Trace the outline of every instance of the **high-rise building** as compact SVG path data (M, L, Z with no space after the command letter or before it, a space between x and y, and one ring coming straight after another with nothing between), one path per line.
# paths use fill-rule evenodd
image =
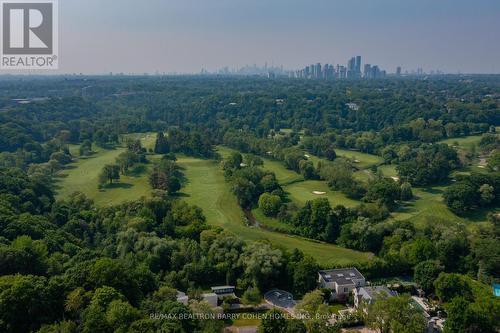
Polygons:
M402 72L401 66L398 66L396 69L396 74L397 76L401 76L401 70Z
M316 79L320 79L322 76L322 67L320 63L317 63L315 67L315 77Z
M355 58L353 56L352 58L348 60L347 66L347 70L349 71L353 71L354 73L355 69L355 65L356 66L355 62Z
M324 64L322 72L322 78L327 79L331 78L330 77L329 70L329 64Z
M352 79L350 78L355 78L356 68L356 61L355 57L352 57L352 58L348 60L347 67L347 78Z
M364 78L371 78L371 66L370 64L366 64L365 63L364 68L363 74Z
M380 77L380 70L378 66L376 65L375 65L371 67L371 78L376 79Z
M361 72L361 56L356 56L355 65L355 69L357 74L360 76Z
M361 56L355 56L357 57L353 57L348 61L347 72L347 78L360 78L361 76Z
M339 66L338 73L340 79L346 79L347 77L347 68L344 66Z
M329 65L328 68L328 78L330 79L334 79L335 77L335 72L334 67L333 65Z

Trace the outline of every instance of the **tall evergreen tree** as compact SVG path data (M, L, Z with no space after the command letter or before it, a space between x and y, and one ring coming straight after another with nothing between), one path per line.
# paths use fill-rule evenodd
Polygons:
M170 149L169 144L167 139L164 135L163 132L158 132L154 148L154 152L158 154L165 154L170 152Z

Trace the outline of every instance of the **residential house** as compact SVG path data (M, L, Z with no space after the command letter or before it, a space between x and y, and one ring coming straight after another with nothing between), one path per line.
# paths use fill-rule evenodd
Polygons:
M397 296L397 292L391 290L385 286L374 286L368 287L358 287L353 290L354 300L354 304L356 308L362 304L372 305L377 299L383 297L390 297Z
M356 288L365 286L366 281L363 275L355 268L343 268L337 269L323 270L319 271L319 283L320 287L330 289L332 293L331 295L332 299L344 300L348 298L349 293Z

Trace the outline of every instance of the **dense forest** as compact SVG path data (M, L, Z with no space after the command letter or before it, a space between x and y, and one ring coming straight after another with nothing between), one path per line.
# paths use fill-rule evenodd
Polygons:
M317 273L321 266L315 257L270 241L248 240L209 222L206 211L185 201L181 190L190 185L189 172L178 161L179 156L218 162L224 180L242 211L252 219L256 210L275 223L272 231L371 254L371 259L352 263L370 280L408 277L447 314L445 332L494 332L499 329L500 303L488 289L500 279L500 155L500 77L486 75L351 81L322 81L213 77L8 77L0 79L0 332L221 332L229 322L215 318L201 320L197 314L217 312L202 300L202 293L214 285L234 285L244 305L259 305L265 292L273 288L288 290L301 300L296 309L313 315L324 310L319 304L329 301L328 291L317 289ZM138 170L146 170L151 196L104 207L78 190L66 198L57 197L60 172L74 168L74 161L119 148L117 157L100 166L97 191L104 193ZM271 160L306 181L319 182L357 205L332 204L327 198L321 197L298 204L286 189L296 181L281 182L278 173L265 167ZM350 322L328 325L326 320L291 320L281 323L263 319L259 327L260 332L339 332L344 327L362 323L376 328L381 318L361 313ZM393 217L427 188L438 191L446 207L459 223L437 215L420 223ZM406 289L400 297L372 309L374 313L393 310L389 316L395 325L404 325L405 314L414 319L414 309L407 306ZM368 154L378 160L364 169L356 158L344 157L345 151ZM155 133L152 147L126 135L136 133ZM466 151L452 141L476 136L478 144ZM192 301L187 305L177 302L177 291L185 291ZM153 313L177 314L167 320L155 320ZM419 320L407 332L422 332ZM394 177L386 176L381 169L394 169ZM222 309L230 310L232 302L224 299ZM216 147L231 149L224 157ZM477 216L480 222L465 224Z

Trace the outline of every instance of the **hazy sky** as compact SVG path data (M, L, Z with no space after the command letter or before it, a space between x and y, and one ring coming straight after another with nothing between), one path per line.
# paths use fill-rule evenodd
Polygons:
M59 0L60 34L60 71L65 73L150 72L199 72L202 67L212 71L223 66L237 67L247 64L268 64L282 65L286 68L296 68L315 62L346 63L349 56L362 55L364 63L378 64L392 73L397 65L409 70L422 66L424 70L439 69L449 72L500 72L500 0L186 0Z

